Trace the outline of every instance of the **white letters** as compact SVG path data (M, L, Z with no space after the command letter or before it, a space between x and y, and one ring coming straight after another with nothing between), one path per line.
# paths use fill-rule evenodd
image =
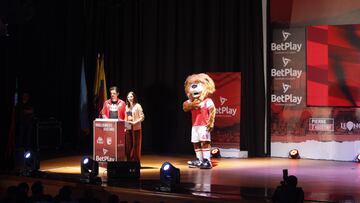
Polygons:
M301 43L297 44L292 42L286 42L280 43L278 44L273 42L272 44L271 42L271 50L274 51L293 51L300 52L302 45Z
M236 116L235 115L237 111L237 109L235 108L231 108L227 106L222 106L224 107L220 107L216 108L216 114L224 115L224 114L232 116Z
M109 161L115 161L115 158L114 158L107 156L100 156L96 155L96 159L94 160L102 162Z
M302 100L302 96L296 96L292 94L276 95L272 94L271 97L271 102L276 103L285 103L296 104L300 104Z
M297 78L297 79L301 77L302 71L303 70L298 70L291 68L282 69L278 70L274 68L272 69L271 70L271 76L274 77L292 77Z

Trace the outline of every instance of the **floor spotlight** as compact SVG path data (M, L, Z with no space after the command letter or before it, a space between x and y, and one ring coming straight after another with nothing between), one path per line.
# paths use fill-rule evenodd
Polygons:
M356 162L360 163L360 154L358 154L355 159Z
M176 187L180 182L180 169L177 168L170 163L168 162L164 162L166 163L163 163L161 168L160 171L160 180L161 182L165 187L166 188L161 190L171 191L175 189Z
M87 157L83 157L81 161L81 174L83 178L81 180L82 182L91 183L95 183L100 181L102 180L98 177L97 177L99 173L99 163L91 158L86 156Z
M211 154L212 158L219 158L220 156L220 149L218 148L214 148L211 150Z
M38 171L40 168L40 162L37 154L30 150L24 153L24 169L22 173L22 175L29 176L31 176L38 172Z
M295 159L299 159L300 158L299 151L297 149L293 149L289 151L289 158Z

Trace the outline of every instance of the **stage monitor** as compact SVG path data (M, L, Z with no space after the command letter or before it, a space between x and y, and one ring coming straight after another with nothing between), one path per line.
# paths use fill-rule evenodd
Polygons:
M108 162L107 165L107 175L108 179L118 179L122 178L139 179L140 175L140 164L139 162L125 161L117 161L113 162Z
M328 25L326 26L308 26L306 31L307 55L307 105L310 106L348 107L360 107L360 25Z

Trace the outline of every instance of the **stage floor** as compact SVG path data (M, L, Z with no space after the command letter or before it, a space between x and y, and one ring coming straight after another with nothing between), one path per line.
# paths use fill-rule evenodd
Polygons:
M140 182L149 183L159 181L160 166L166 161L170 162L176 167L180 169L181 177L181 182L192 195L204 196L217 199L222 198L232 200L250 199L259 200L266 200L271 198L271 194L278 185L282 179L282 169L288 169L290 175L294 175L298 177L298 186L302 187L305 192L305 200L312 201L339 202L343 201L350 202L360 202L360 164L353 162L347 162L315 160L276 158L259 158L237 159L223 158L213 159L214 164L214 168L210 170L192 168L188 168L186 161L195 158L192 156L172 156L146 155L142 157ZM72 174L80 174L80 164L81 156L73 156L47 160L41 162L41 170L45 172ZM105 168L101 168L99 173L103 180L103 186L107 188L106 172Z

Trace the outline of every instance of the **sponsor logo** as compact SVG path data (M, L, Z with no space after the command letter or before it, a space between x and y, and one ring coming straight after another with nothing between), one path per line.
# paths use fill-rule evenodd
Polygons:
M220 100L221 106L227 101L227 99L223 97L220 96Z
M350 131L357 129L360 129L360 123L355 123L351 121L349 121L345 123L341 123L341 129L345 130Z
M112 143L112 138L111 137L107 137L106 140L107 145L111 145Z
M237 109L236 108L232 108L228 106L223 106L228 99L224 97L221 97L220 95L220 101L221 107L216 108L216 114L220 116L224 116L227 117L231 116L235 116L235 115L237 111Z
M283 41L286 41L289 36L291 36L291 33L289 32L287 32L283 30L282 29Z
M309 121L309 131L334 131L334 119L332 118L310 118Z
M109 150L108 150L104 148L103 149L103 155L106 155Z
M291 94L278 95L272 94L271 97L271 102L275 103L286 104L293 105L297 104L297 105L301 103L302 100L302 96L298 96Z
M300 78L302 73L302 70L299 70L291 68L280 69L278 70L274 68L272 69L271 70L271 76L274 77L287 77Z
M103 138L99 136L100 137L98 137L96 142L98 143L96 144L103 144L104 142Z
M112 111L118 111L118 105L116 104L111 104L109 110Z
M291 87L291 85L283 83L282 82L283 92L284 93L286 93Z
M291 35L291 33L283 30L282 31L283 42L279 43L272 42L271 45L271 49L272 51L289 52L287 51L294 52L300 52L302 47L302 43L293 43L292 41L288 42L287 41ZM287 62L289 62L288 60Z
M282 56L283 67L286 67L291 60L292 59L290 59L283 57Z
M104 162L109 161L110 162L115 161L115 158L108 156L100 156L96 155L95 160L97 161Z
M235 108L231 108L227 106L223 106L225 107L220 107L216 108L216 114L223 115L231 116L235 116L235 115L237 111L237 109Z
M274 51L291 51L300 52L302 47L302 43L297 44L297 43L290 42L276 43L272 42L274 43L271 43L271 50Z

